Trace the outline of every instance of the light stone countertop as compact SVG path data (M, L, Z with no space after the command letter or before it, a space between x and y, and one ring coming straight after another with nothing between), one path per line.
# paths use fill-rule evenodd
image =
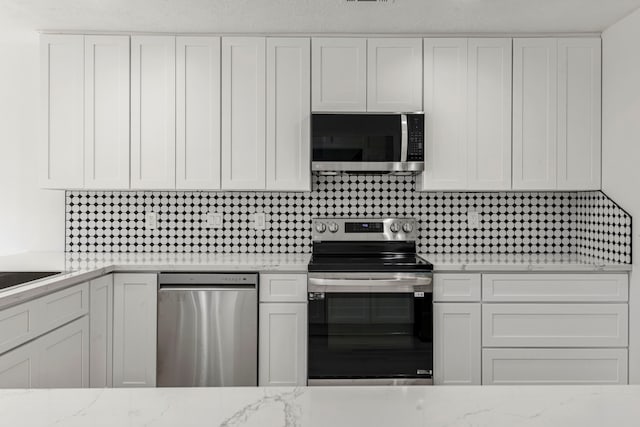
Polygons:
M525 272L529 271L542 272L624 272L632 270L632 265L607 261L601 259L574 254L419 254L434 265L434 272L452 271L489 272L507 271L516 272Z
M365 387L335 387L266 388L260 387L232 388L83 389L19 390L0 390L0 410L3 425L15 427L74 426L91 426L214 427L252 426L269 427L465 427L471 426L510 427L524 426L531 427L637 427L640 419L640 386L459 386Z
M0 291L0 309L113 272L205 271L233 272L239 271L305 273L311 254L225 254L203 253L74 253L52 252L32 252L0 257L0 271L61 271L65 273L52 277L39 280ZM480 254L420 254L427 260L434 264L434 272L461 271L478 272L517 271L556 272L623 272L631 270L631 265L616 263L574 255L502 255Z

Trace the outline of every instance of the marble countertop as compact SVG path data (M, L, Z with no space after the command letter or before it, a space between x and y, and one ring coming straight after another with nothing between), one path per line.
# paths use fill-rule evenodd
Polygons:
M222 254L200 253L74 253L52 252L32 252L0 257L0 271L61 271L63 274L16 286L0 291L0 308L8 306L113 272L204 271L223 271L227 272L240 271L305 273L311 254ZM581 272L630 271L632 265L616 263L574 255L502 255L480 254L420 254L426 259L433 263L435 272L458 271L490 272L503 271L525 271L550 272L554 271Z
M601 259L574 254L427 254L419 254L434 265L434 271L471 271L484 272L507 271L537 271L541 272L548 271L572 271L576 272L611 271L632 271L632 265L607 261Z
M509 427L523 426L534 427L637 427L640 419L640 386L467 386L457 387L437 386L407 387L350 387L244 388L140 389L0 390L0 411L3 425L15 427L66 426L165 426L196 427L200 426L321 427L439 427L476 426Z

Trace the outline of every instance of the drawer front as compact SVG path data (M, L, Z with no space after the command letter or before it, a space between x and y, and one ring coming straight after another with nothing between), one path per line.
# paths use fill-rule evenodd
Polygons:
M483 347L626 347L628 343L628 304L482 304L482 339Z
M434 302L473 302L480 301L481 295L481 278L480 274L434 274L434 279L433 296Z
M628 302L628 274L604 274L592 273L590 274L483 274L482 279L482 296L484 301L496 302Z
M500 384L508 385L521 384L627 384L627 361L628 357L626 349L483 349L483 384L495 385Z
M53 329L61 325L84 315L88 313L89 303L89 283L83 283L46 296L42 298L43 322L43 326L46 331Z
M304 274L260 274L259 297L261 302L307 302L307 276Z
M0 354L18 346L36 336L39 332L38 323L36 317L38 312L37 307L37 300L25 303L0 311Z

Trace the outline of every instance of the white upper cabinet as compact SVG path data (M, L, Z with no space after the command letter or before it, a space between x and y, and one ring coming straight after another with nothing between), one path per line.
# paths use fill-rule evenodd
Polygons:
M367 105L367 39L361 38L312 38L312 111L366 111Z
M467 39L462 38L424 39L424 100L425 122L425 169L420 189L431 190L465 189L467 185L467 118Z
M536 38L532 39L514 39L513 124L513 188L519 190L596 190L600 188L601 165L601 44L598 38Z
M558 40L558 129L557 188L563 190L597 190L601 188L601 38L568 38Z
M206 190L220 188L220 119L220 37L176 37L176 188Z
M468 93L467 102L468 190L506 190L511 188L511 152L512 130L511 126L512 40L507 38L476 38L468 40Z
M266 185L265 166L265 135L266 129L265 100L265 74L266 70L265 59L266 40L262 37L230 37L222 39L222 188L228 190L264 190Z
M129 95L130 91L130 44L128 36L86 36L84 40L85 79L84 88L84 118L85 187L89 189L128 189L130 173L129 165L130 111Z
M530 39L514 39L513 90L513 188L528 190L554 189L556 185L557 115L557 40L548 38L534 38Z
M266 71L267 127L266 144L266 186L268 190L311 191L310 165L310 40L306 38L268 38L267 42Z
M453 38L447 39L424 39L424 98L426 130L425 170L420 188L424 190L504 190L511 188L511 39L478 38L474 39Z
M423 107L422 98L422 40L413 38L372 38L367 40L367 111L378 112L403 112L422 111Z
M82 188L84 184L84 66L84 35L42 35L40 41L42 108L42 137L43 145L41 154L43 175L41 179L41 185L46 188Z
M131 42L131 189L175 189L175 65L175 36L133 36Z

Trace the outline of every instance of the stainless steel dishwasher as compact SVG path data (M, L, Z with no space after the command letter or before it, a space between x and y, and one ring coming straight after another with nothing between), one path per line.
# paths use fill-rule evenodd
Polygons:
M158 309L157 382L158 387L257 386L257 294L258 274L246 273L159 273Z

